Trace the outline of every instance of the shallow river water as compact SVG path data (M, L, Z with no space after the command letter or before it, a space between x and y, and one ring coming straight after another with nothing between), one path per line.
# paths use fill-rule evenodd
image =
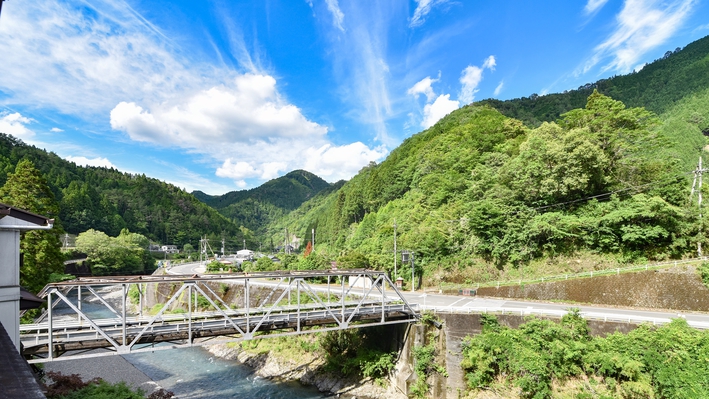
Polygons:
M228 361L215 357L202 348L195 348L163 350L150 353L140 353L124 356L124 358L162 387L173 392L181 399L202 398L239 398L280 399L293 398L312 399L325 397L315 389L304 387L297 383L276 383L272 381L263 379L255 375L252 369L234 361Z

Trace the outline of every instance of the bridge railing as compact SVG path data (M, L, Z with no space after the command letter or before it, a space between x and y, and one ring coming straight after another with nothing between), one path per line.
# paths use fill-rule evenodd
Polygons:
M21 339L24 355L32 358L29 363L38 363L73 357L90 357L214 343L214 337L226 337L226 341L233 341L370 326L413 322L419 317L417 306L410 305L383 271L356 270L292 272L267 272L219 275L97 277L50 284L42 292L49 304L47 311L35 324L21 326ZM168 293L163 306L154 314L144 313L145 296L150 291ZM236 303L229 303L217 292L223 284L228 284ZM129 297L138 298L137 309L133 315L129 309ZM95 309L88 309L89 298L101 313L98 317ZM182 309L180 315L170 314L176 309Z

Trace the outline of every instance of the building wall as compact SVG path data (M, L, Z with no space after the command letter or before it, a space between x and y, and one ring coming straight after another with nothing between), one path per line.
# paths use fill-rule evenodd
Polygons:
M19 304L20 298L19 275L19 255L20 235L19 231L9 230L0 230L0 320L12 342L16 346L19 352Z

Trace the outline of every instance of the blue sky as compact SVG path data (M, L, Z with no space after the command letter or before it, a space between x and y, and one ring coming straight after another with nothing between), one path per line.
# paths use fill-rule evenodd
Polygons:
M507 99L570 90L590 82L639 69L665 53L709 34L709 7L706 0L471 1L465 0L257 0L253 1L121 0L12 0L4 3L0 20L0 130L80 164L108 166L165 180L189 191L198 190L213 194L254 187L295 169L306 169L331 182L350 178L371 161L379 162L406 138L434 124L439 118L469 102L490 98Z

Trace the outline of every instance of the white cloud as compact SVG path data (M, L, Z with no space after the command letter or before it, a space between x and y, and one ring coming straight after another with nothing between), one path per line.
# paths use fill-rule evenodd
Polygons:
M113 164L106 158L100 157L93 158L89 158L82 156L67 156L66 158L67 160L76 164L80 166L89 166L98 167L113 168L117 169L117 167Z
M433 79L429 76L414 84L406 93L412 95L417 98L419 94L424 94L426 97L428 102L432 101L436 97L431 84L436 82L440 79Z
M410 21L409 27L414 28L420 26L425 22L425 18L435 6L447 3L450 1L448 0L416 0L417 6L412 17Z
M52 132L56 132L54 133L62 132L65 130L55 127L54 127L49 130Z
M497 87L495 89L493 94L496 98L502 92L504 85L504 80L501 80Z
M608 1L609 0L589 0L584 8L584 12L588 15L588 14L592 14L601 9Z
M461 92L459 97L460 101L466 104L473 102L475 97L475 93L478 91L477 87L483 78L483 73L486 68L494 71L496 64L495 57L491 55L485 59L482 67L472 66L466 67L462 72L460 82L462 85Z
M485 60L482 67L484 69L489 69L493 71L495 70L496 64L496 60L494 56L493 55L489 55Z
M583 66L576 71L576 76L587 72L592 68L606 58L612 59L602 69L602 71L614 70L624 73L628 73L636 66L641 63L641 58L650 51L666 42L684 23L696 1L692 0L680 0L668 2L657 0L626 0L622 9L616 18L617 25L613 33L602 43L595 47L595 52Z
M161 145L186 148L198 150L207 146L235 145L251 141L273 140L279 138L314 138L326 135L327 128L310 121L294 105L284 102L277 92L275 79L267 75L246 74L237 77L231 85L217 86L197 93L192 96L167 103L156 105L147 110L134 103L121 102L111 112L111 124L112 128L126 132L132 139Z
M0 113L0 133L6 133L22 140L26 140L35 136L34 132L26 127L25 125L32 123L32 119L23 116L19 113L15 112L16 113Z
M339 7L338 0L325 0L328 10L332 13L333 17L333 23L335 27L344 32L343 24L344 18L344 14ZM312 8L312 3L311 6Z
M250 178L258 176L258 172L248 163L243 161L235 162L230 158L225 160L223 165L216 170L216 175L220 177L230 178L236 180L242 180L246 178Z
M349 179L370 162L381 160L387 154L387 150L382 147L371 149L359 141L354 143L341 146L334 146L329 143L318 148L312 147L303 152L304 161L303 168L327 180L332 182L344 179Z
M459 101L450 100L450 94L442 94L432 103L424 105L424 118L421 124L424 128L428 128L432 126L443 117L460 107Z

